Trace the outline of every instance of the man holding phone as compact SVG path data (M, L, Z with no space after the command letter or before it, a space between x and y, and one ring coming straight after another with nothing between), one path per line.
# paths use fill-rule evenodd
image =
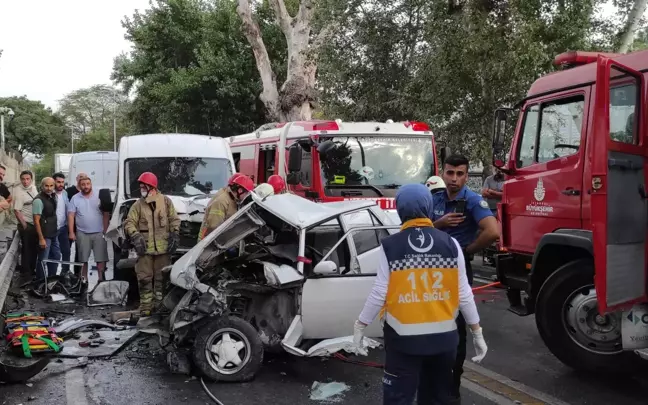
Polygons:
M487 202L478 194L468 189L466 185L468 178L469 161L466 157L459 155L451 155L444 161L442 177L446 185L446 191L433 194L433 210L431 218L435 227L447 233L458 241L466 259L466 268L469 285L473 284L473 273L471 263L475 253L480 251L489 246L500 236L497 222L491 211ZM456 403L460 403L460 387L463 365L466 355L466 342L467 334L465 321L461 313L457 319L457 323L459 334L459 344L456 361L453 371L453 392Z

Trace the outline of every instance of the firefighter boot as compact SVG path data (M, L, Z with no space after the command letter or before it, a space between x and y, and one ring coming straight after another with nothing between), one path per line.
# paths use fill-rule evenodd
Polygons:
M153 302L153 257L149 255L139 256L135 269L138 280L140 300L140 305L139 310L142 316L150 316L152 308Z
M153 257L153 268L154 272L153 289L153 310L156 311L160 310L161 303L164 297L164 274L163 269L171 264L170 255L158 255Z

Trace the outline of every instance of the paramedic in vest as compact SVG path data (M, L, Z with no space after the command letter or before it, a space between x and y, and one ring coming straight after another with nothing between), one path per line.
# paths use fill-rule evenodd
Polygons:
M384 336L386 355L383 382L383 405L412 405L418 390L418 404L448 404L451 396L452 367L455 361L459 338L455 319L459 311L464 315L471 328L476 354L472 361L481 362L487 351L472 291L467 279L464 257L456 240L445 233L435 229L428 216L433 204L432 195L423 184L409 184L401 187L396 196L396 210L402 222L401 231L382 239L376 282L354 327L354 344L360 354L367 355L363 343L364 330L376 317L383 307Z
M203 220L198 237L198 241L200 241L238 211L238 203L244 200L247 196L254 188L254 183L248 176L241 174L235 174L228 180L228 184L224 189L220 189L206 208Z
M39 247L36 271L36 278L41 279L47 277L52 277L56 275L58 263L47 263L47 275L41 261L49 258L50 250L59 251L58 243L57 212L57 198L55 194L55 180L51 177L45 177L41 182L41 191L34 199L32 204L34 225L38 236L38 243Z
M143 172L138 179L141 197L133 204L124 223L124 229L138 255L138 259L135 268L139 286L140 304L139 311L145 315L149 315L152 311L163 299L163 279L162 268L171 265L171 256L177 249L179 242L179 231L181 222L170 199L158 191L158 179L152 172Z
M431 218L434 222L435 228L444 231L457 240L463 252L465 259L468 281L471 286L473 282L473 273L471 263L475 253L479 252L488 247L499 238L498 223L491 211L487 202L478 194L468 189L466 185L468 178L469 162L466 157L459 155L451 155L444 161L442 177L446 186L446 192L437 193L433 195L434 206ZM466 355L466 345L467 335L464 318L460 314L457 322L460 339L456 363L453 369L453 394L456 401L460 401L460 388L463 365ZM458 202L463 202L465 208L463 213L455 212Z

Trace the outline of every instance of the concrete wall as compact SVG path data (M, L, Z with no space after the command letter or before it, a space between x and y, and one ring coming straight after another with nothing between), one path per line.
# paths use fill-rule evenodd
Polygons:
M12 152L5 152L0 150L0 163L6 167L6 175L4 181L9 187L20 180L19 176L21 171L29 169L28 165L22 163L22 158Z

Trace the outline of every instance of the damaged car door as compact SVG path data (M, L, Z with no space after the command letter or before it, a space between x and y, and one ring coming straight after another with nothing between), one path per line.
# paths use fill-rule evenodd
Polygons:
M338 240L306 275L307 279L303 287L301 321L303 329L302 335L303 339L329 339L351 335L353 323L361 311L375 281L377 263L380 252L380 241L389 234L387 227L395 230L399 228L391 224L383 225L369 210L365 209L341 215L339 219L341 228L345 231ZM382 329L379 321L375 321L366 330L366 337L382 337Z

